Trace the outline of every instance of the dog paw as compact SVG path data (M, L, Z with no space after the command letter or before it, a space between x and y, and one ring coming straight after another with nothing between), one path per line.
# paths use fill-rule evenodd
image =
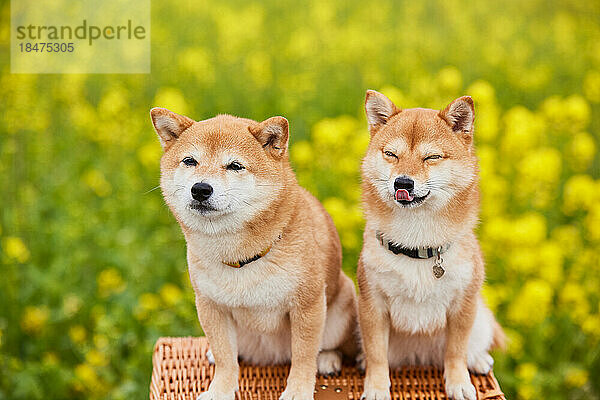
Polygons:
M289 384L279 398L279 400L314 400L314 387L308 388L300 388L290 387Z
M226 393L222 393L215 390L213 390L209 388L210 389L206 391L201 393L200 394L196 399L197 400L234 400L235 398L235 392L233 391Z
M337 375L340 373L342 364L342 357L339 351L332 350L326 350L319 353L317 361L318 371L319 374L328 376Z
M388 389L374 389L370 388L372 389L365 389L365 390L361 396L360 400L390 400L391 398L390 390Z
M475 387L469 382L450 383L446 381L445 388L448 399L459 400L477 400L477 395Z
M365 381L364 391L361 397L361 400L390 400L391 396L389 386L389 379L388 384L374 385L371 382L367 377Z
M485 375L489 373L494 363L493 358L487 353L480 353L472 357L469 357L468 362L468 369L477 374L481 374Z
M210 365L214 365L215 364L215 360L212 352L210 348L209 348L205 354L208 361Z

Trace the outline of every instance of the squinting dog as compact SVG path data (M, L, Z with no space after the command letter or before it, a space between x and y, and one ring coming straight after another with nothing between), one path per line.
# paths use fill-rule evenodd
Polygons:
M322 374L332 374L340 371L342 353L353 356L357 350L356 301L353 282L341 271L341 247L334 224L320 203L298 184L288 160L288 121L282 117L274 117L261 122L225 115L198 122L162 108L153 108L151 118L164 152L161 161L161 187L164 199L180 225L187 243L187 258L191 282L195 292L198 317L209 341L216 366L214 378L208 390L199 396L199 400L233 400L238 386L238 357L253 364L292 363L282 400L311 400L313 395L317 369Z
M370 143L362 164L362 194L366 223L363 246L357 272L360 290L359 315L366 360L365 400L390 399L389 367L418 364L433 365L444 368L446 394L451 398L476 400L476 391L470 380L468 369L483 374L488 373L494 362L488 351L503 342L503 332L479 294L484 278L484 262L474 231L478 217L479 198L478 181L478 165L473 142L474 105L470 97L459 97L441 111L426 109L400 109L384 95L374 91L368 91L366 97L366 112L371 136Z

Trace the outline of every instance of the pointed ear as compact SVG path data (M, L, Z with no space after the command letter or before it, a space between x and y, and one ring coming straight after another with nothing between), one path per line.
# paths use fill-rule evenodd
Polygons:
M450 103L444 110L440 111L438 115L447 122L454 132L472 133L474 121L474 104L472 98L469 96L463 96Z
M248 128L250 132L258 141L267 152L276 158L281 158L286 152L288 147L289 131L289 125L287 119L277 115Z
M391 101L391 100L384 95L374 90L367 90L365 102L365 107L367 119L371 133L372 134L381 126L385 124L392 116L402 111Z
M158 135L163 150L165 150L177 140L181 133L191 126L194 122L193 120L185 116L180 115L163 108L157 108L151 108L150 114L153 125Z

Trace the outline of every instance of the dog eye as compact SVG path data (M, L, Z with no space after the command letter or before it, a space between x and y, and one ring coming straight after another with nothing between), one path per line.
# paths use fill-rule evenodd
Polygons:
M236 161L232 162L233 163L228 164L226 168L229 170L239 171L240 170L245 169L245 167L243 165Z
M190 157L186 157L181 161L187 166L197 166L198 164L198 163L194 158Z
M422 161L432 160L441 159L442 157L443 156L439 155L435 154L437 155L431 155L423 159L425 160Z
M384 154L389 157L398 158L397 155L396 155L390 151L384 151Z

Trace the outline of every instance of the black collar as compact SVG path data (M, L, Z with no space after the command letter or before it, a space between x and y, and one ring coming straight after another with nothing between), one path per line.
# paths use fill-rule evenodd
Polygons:
M383 246L390 251L396 255L401 254L405 255L411 258L420 259L428 259L442 254L447 251L450 246L450 243L440 246L436 248L428 247L408 248L385 239L383 233L376 231L376 237L381 244Z
M224 264L234 268L240 268L244 266L259 259L264 256L270 251L271 247L270 245L268 248L264 250L260 253L248 259L231 263L232 262L227 262L223 261Z
M259 259L268 254L271 249L273 244L269 246L269 247L262 251L258 254L248 259L234 262L227 262L223 261L223 264L227 265L233 268L240 268L246 265ZM277 241L281 239L282 235L281 233L276 240Z

